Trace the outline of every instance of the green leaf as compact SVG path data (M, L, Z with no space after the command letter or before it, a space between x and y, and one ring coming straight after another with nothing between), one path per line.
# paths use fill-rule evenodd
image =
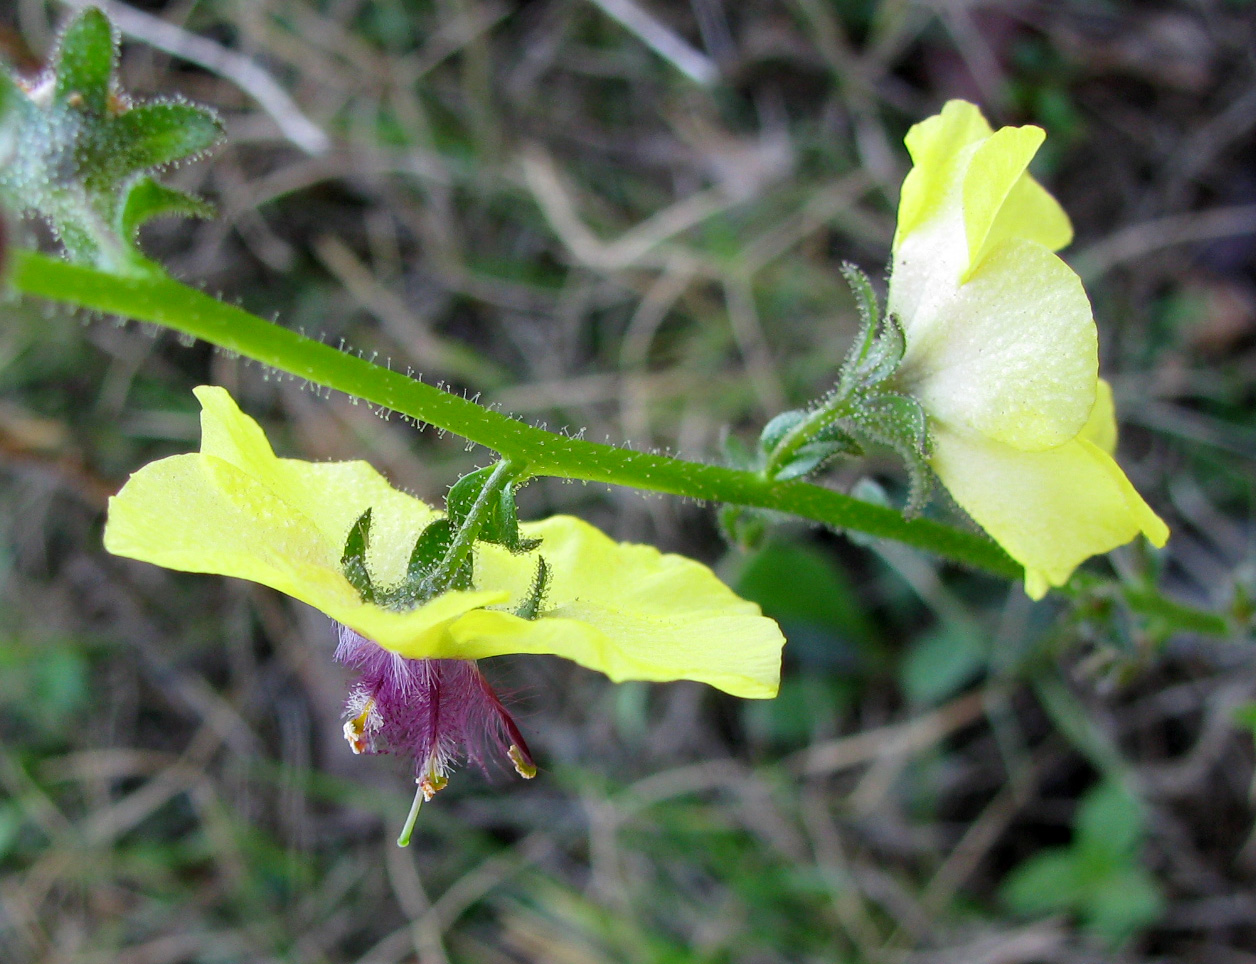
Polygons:
M5 127L0 127L0 201L22 217L37 216L47 223L71 260L113 273L136 277L160 274L158 266L144 257L137 247L135 227L157 214L208 214L206 204L172 189L162 192L149 183L136 183L144 173L207 150L221 139L222 128L213 112L182 102L135 103L113 85L117 55L113 28L101 12L91 8L74 19L61 35L52 67L51 97L42 83L30 91L6 76L0 84L0 100L8 104Z
M1078 847L1092 849L1111 855L1129 855L1136 850L1143 833L1142 803L1117 781L1109 780L1099 784L1088 792L1079 810L1075 826L1078 837Z
M900 682L906 695L912 702L920 704L936 704L958 692L963 686L973 680L985 667L988 657L988 647L985 640L974 631L957 625L947 624L921 637L908 652L900 669Z
M346 578L358 593L363 602L375 602L375 595L366 559L370 536L371 511L369 507L358 519L349 531L341 560L341 566Z
M755 471L759 465L759 460L756 453L740 438L730 433L725 433L721 445L725 464L733 468L745 471Z
M163 185L149 177L143 177L134 183L127 191L117 226L119 235L129 241L134 241L141 226L153 218L163 216L179 216L208 218L213 216L214 208L209 202L188 193Z
M1129 866L1096 883L1090 890L1088 905L1085 912L1086 929L1114 949L1137 932L1154 923L1163 913L1164 901L1159 884L1143 867Z
M1083 898L1083 881L1078 861L1073 851L1067 848L1057 848L1038 853L1016 867L1005 879L1000 888L1000 898L1014 913L1027 917L1032 917L1076 909Z
M844 572L828 555L813 547L787 542L772 542L748 559L734 585L737 594L760 605L765 614L781 623L796 655L815 663L840 664L834 641L843 644L875 662L879 661L878 637L860 598Z
M103 116L108 109L111 91L111 82L117 53L115 39L111 25L103 13L96 8L88 8L68 25L60 37L54 68L55 80L53 99L54 105L80 110L95 116Z
M109 167L113 178L120 179L139 171L161 166L199 154L211 148L221 140L224 132L220 121L211 111L191 104L174 102L154 102L137 106L114 118L109 126L110 150Z

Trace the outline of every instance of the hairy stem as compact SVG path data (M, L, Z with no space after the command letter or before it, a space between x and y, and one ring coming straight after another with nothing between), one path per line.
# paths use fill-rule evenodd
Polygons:
M545 475L628 486L714 502L757 507L803 517L835 529L848 529L908 544L1003 578L1020 579L1023 569L990 539L926 518L905 519L897 511L801 481L775 482L756 473L622 449L546 431L286 329L166 277L121 277L27 251L16 251L9 284L21 293L88 309L154 323L203 340L266 365L444 429L498 452L503 458L526 466L528 476Z

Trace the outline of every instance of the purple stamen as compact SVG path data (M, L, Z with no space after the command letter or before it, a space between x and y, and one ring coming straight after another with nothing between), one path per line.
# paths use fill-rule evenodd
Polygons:
M515 722L473 660L445 659L409 659L384 649L352 629L341 625L335 660L360 672L346 702L345 736L355 753L395 753L415 756L417 781L422 799L429 799L447 784L447 774L461 758L484 768L489 750L509 759L521 776L531 778L537 773L530 752Z

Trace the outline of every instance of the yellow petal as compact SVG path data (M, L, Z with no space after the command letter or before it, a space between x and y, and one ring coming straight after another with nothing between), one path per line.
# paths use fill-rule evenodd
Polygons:
M314 463L307 461L277 458L259 425L240 410L228 392L219 387L203 386L193 389L202 406L202 453L232 464L269 491L286 506L315 526L335 552L336 568L349 528L368 507L372 509L373 528L370 561L373 574L383 582L392 583L401 579L418 533L441 514L417 499L395 489L368 463L360 461Z
M1158 547L1168 539L1168 529L1141 498L1112 458L1088 439L1078 438L1051 450L1024 452L993 441L939 429L934 432L931 464L956 502L1014 558L1025 567L1026 593L1040 599L1050 586L1062 586L1077 566L1088 557L1109 551L1144 533Z
M367 505L354 506L353 517L331 541L310 518L277 496L273 490L237 466L213 456L185 455L160 460L136 472L110 504L104 544L110 552L177 570L233 576L266 585L300 600L383 644L421 645L453 618L475 607L504 602L508 594L502 590L450 593L420 609L400 614L364 603L342 574L339 562L348 528ZM287 460L290 476L301 466L308 470L307 482L314 488L329 480L335 490L337 467L351 467L350 476L359 474L364 463L303 463ZM419 529L407 528L404 539L412 548ZM411 521L431 515L425 506ZM341 488L342 495L361 491Z
M1042 129L1030 126L992 131L976 106L962 101L949 101L940 113L914 126L905 140L915 163L905 179L900 200L887 311L897 316L910 340L917 329L927 327L939 302L981 268L987 256L1006 241L1014 239L1033 241L1053 251L1067 243L1073 234L1068 218L1055 200L1026 173L1026 167L1045 137Z
M1080 433L1080 437L1088 440L1108 455L1115 454L1118 435L1112 391L1110 385L1101 377L1097 383L1097 389L1095 403L1088 420Z
M1034 450L1057 446L1078 435L1094 407L1097 372L1097 337L1089 302L1079 279L1065 263L1038 243L1012 238L992 250L966 284L944 293L920 310L926 313L907 329L907 349L899 375L899 386L917 396L930 416L954 430L980 434L1019 448Z
M521 526L526 537L544 540L539 550L553 568L552 582L543 607L544 618L526 621L506 612L482 610L466 614L451 625L450 634L457 644L449 653L470 659L519 652L546 653L565 657L617 680L698 680L744 698L768 698L777 694L783 638L775 622L762 616L758 605L739 598L707 567L685 557L662 553L650 546L618 543L588 524L567 515ZM522 600L531 584L536 564L534 556L516 556L486 545L477 552L477 586L509 589L513 600Z
M1017 186L1028 180L1026 172L1029 163L1045 139L1045 131L1033 125L1016 128L1008 127L1000 129L980 144L972 154L964 174L963 189L963 212L968 255L968 266L962 281L980 267L982 256L996 244L1013 236L1038 241L1040 234L1050 234L1056 226L1056 219L1050 216L1042 226L1032 218L1045 212L1033 205L1045 198L1055 203L1045 191L1035 192ZM1005 213L1010 201L1017 206ZM1017 230L1026 232L1022 234L1008 233ZM992 231L998 223L999 233Z
M989 137L993 131L978 108L967 101L953 100L946 103L940 113L914 125L905 137L905 143L913 160L913 167L904 181L900 196L897 227L894 242L895 249L906 235L937 214L940 208L949 202L959 203L962 199L954 194L971 154L964 149Z
M985 252L1007 239L1016 238L1035 241L1051 251L1057 251L1071 243L1073 236L1071 221L1058 202L1027 173L1020 177L1007 195L986 235L982 251L974 257L974 264L979 263Z
M412 658L474 658L511 653L549 653L570 658L617 679L696 679L742 696L765 697L776 694L783 638L775 623L761 616L758 607L737 597L704 565L645 546L619 544L578 519L561 517L522 526L525 537L539 538L553 574L542 619L524 620L511 613L527 597L537 566L537 554L515 555L494 546L476 549L476 590L444 594L413 610L400 613L362 602L341 571L340 559L349 528L368 507L373 518L368 564L378 584L399 582L418 534L439 513L391 487L366 462L316 463L276 458L260 428L220 389L199 389L203 408L203 452L164 459L137 471L110 504L104 542L111 552L175 569L240 577L273 587L315 607L386 648Z

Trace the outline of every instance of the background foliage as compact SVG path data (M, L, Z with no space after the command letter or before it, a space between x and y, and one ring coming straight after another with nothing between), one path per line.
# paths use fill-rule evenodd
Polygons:
M1256 375L1256 33L1249 3L834 0L649 5L698 57L663 59L591 1L210 0L114 10L122 29L157 42L124 46L123 83L141 96L182 94L218 109L230 139L211 161L178 170L167 180L219 203L218 219L146 226L146 248L179 275L296 327L555 427L695 456L718 452L724 425L749 444L768 417L827 388L856 328L856 308L836 268L847 259L875 272L887 259L907 126L955 95L979 101L996 123L1039 122L1051 133L1038 173L1074 216L1079 239L1065 254L1088 282L1123 425L1122 465L1175 532L1163 559L1130 547L1091 567L1153 573L1173 597L1230 615L1231 639L1175 634L1096 592L1031 606L1017 587L938 566L911 551L787 526L751 555L725 548L707 507L601 487L535 483L520 495L525 516L574 511L614 533L705 558L783 623L790 640L781 698L744 704L695 685L619 686L556 660L499 661L487 668L515 697L543 774L527 786L465 772L424 814L412 849L396 850L391 831L409 803L407 768L390 758L353 759L340 736L341 676L326 619L252 585L162 572L106 556L98 545L104 499L142 461L192 447L197 435L191 384L227 385L292 456L367 459L429 501L486 455L207 349L139 328L10 302L0 325L0 574L0 956L6 961L830 962L1256 961L1252 831L1254 379ZM3 55L33 76L67 8L22 0L0 13ZM890 462L839 470L833 485L902 488Z

